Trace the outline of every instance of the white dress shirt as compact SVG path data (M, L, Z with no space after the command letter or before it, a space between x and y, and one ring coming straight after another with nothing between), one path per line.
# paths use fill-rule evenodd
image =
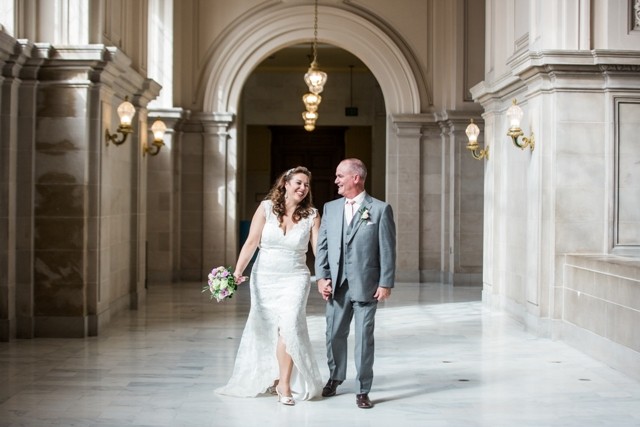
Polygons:
M346 199L345 206L345 218L346 224L350 224L353 217L357 213L361 206L365 196L365 192L364 191L360 193L353 199ZM355 203L351 204L352 200Z

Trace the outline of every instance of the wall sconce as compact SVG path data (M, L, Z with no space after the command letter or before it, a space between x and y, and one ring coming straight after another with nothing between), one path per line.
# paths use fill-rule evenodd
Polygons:
M506 113L510 123L510 127L507 135L511 137L513 142L518 148L523 149L529 146L531 151L533 151L535 146L535 141L533 133L532 133L530 138L524 137L524 133L520 127L520 122L523 116L523 111L517 104L516 98L514 99L512 104L509 108ZM522 136L522 143L518 142L518 138Z
M133 129L131 125L135 112L135 108L128 100L128 96L126 96L124 102L121 103L117 109L117 113L120 118L120 124L117 129L117 132L113 134L110 133L108 127L105 131L106 142L108 146L110 141L116 145L120 145L125 142L129 134L133 132ZM118 132L122 135L121 139L118 141Z
M143 149L143 155L149 154L154 156L158 154L164 145L163 138L166 131L166 126L162 120L156 120L151 127L151 131L154 137L151 148L146 143Z
M465 132L469 140L466 146L467 149L470 150L472 155L475 159L480 160L484 158L488 160L489 156L489 147L486 148L479 151L479 145L477 141L480 131L478 127L471 118L470 123L467 127Z

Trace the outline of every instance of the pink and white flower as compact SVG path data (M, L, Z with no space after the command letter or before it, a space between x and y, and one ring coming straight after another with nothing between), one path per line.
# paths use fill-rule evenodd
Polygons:
M207 286L204 287L202 292L210 291L210 299L215 299L219 302L227 298L231 298L237 289L238 285L246 280L245 276L240 277L237 281L229 268L221 266L213 269L211 271L208 275L208 281Z

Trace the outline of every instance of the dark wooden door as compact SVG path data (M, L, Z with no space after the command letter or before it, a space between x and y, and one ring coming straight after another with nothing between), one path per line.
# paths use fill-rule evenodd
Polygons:
M320 127L311 132L306 131L302 126L272 126L271 130L272 134L271 159L272 183L284 171L297 166L306 166L312 173L311 190L314 204L321 214L325 203L339 197L335 183L335 168L344 157L345 147L344 137L346 128L342 127ZM310 248L307 254L307 264L312 274L314 274L314 262L315 258Z
M314 205L322 212L323 204L339 197L335 183L335 168L344 157L345 147L344 139L346 128L342 127L319 127L310 133L301 126L272 126L271 130L272 134L271 159L272 183L284 171L297 166L305 166L312 172L312 182L311 186Z

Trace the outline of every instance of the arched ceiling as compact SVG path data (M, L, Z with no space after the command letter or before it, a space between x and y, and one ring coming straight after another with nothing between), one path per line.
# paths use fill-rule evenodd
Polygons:
M272 54L259 64L255 71L268 71L272 70L285 71L299 71L304 72L309 66L312 56L312 51L310 43L304 43L284 48ZM352 65L354 71L369 71L365 64L353 54L343 49L327 44L319 43L317 47L317 59L320 69L329 71L334 70L348 70Z

